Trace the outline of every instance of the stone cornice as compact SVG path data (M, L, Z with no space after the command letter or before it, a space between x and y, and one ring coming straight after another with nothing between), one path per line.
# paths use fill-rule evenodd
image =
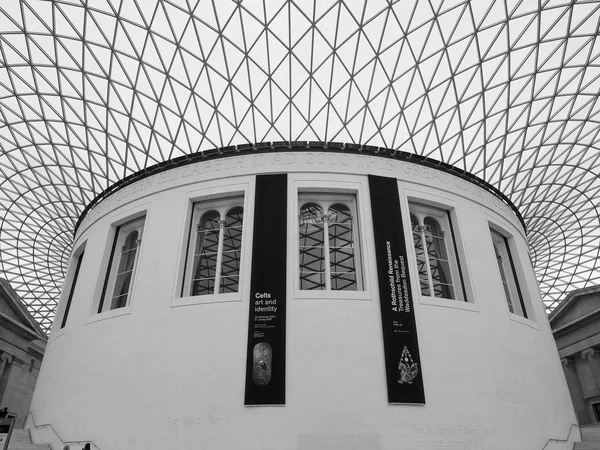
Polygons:
M6 315L0 313L0 317L8 320L8 323L17 323L21 328L26 329L38 339L47 340L47 337L37 322L32 317L23 303L8 281L4 279L0 278L0 293L3 293L2 297L11 305L18 315L20 315L22 323L19 323ZM29 325L28 328L25 324Z
M0 313L0 326L15 332L22 335L24 332L28 340L40 339L40 336L32 329L27 327L21 323L1 312Z
M582 296L596 293L600 293L600 286L591 286L588 287L571 291L565 298L551 313L548 317L549 322L551 326L553 322L557 320L564 312L568 310L570 305L575 302Z
M596 320L600 320L600 307L596 309L566 324L565 324L558 328L552 330L555 339L559 337L563 336L569 332L574 328L578 328L582 326L582 325L586 325Z
M82 222L90 210L103 200L125 187L156 174L173 169L196 163L236 156L264 153L304 152L314 150L371 156L408 162L435 169L462 178L492 194L498 198L514 212L525 231L526 228L525 222L518 209L504 193L494 186L480 178L464 170L449 164L416 154L375 146L347 143L312 141L278 141L249 144L232 145L187 155L165 161L132 174L115 183L102 192L89 203L81 214L74 229L75 237Z

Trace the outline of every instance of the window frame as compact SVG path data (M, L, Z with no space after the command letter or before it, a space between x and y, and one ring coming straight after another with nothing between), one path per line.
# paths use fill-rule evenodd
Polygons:
M65 332L69 314L71 309L73 298L79 283L78 281L81 271L81 267L88 239L84 239L81 243L76 246L71 256L69 265L61 294L61 297L55 319L53 323L49 339L52 340L60 336Z
M328 179L324 181L321 173L307 174L288 174L288 229L291 234L288 240L287 255L288 264L287 277L288 291L292 293L293 298L300 300L349 300L370 301L372 297L372 289L371 280L376 279L376 270L373 264L367 264L375 259L370 253L374 247L370 201L368 197L368 181L366 177L334 174L328 174ZM362 290L301 290L299 282L299 223L298 216L300 209L299 195L306 194L326 195L333 192L340 195L354 198L356 215L356 233L357 239L355 245L358 259L355 265L361 269Z
M306 191L299 191L298 196L297 212L299 221L301 208L306 205L312 203L317 204L321 209L323 214L327 216L331 207L338 204L348 207L351 214L353 246L354 252L354 263L356 279L356 289L345 290L343 289L332 289L331 286L333 278L331 268L331 252L329 234L329 230L330 224L328 220L323 220L323 246L325 289L316 289L319 291L324 291L328 292L339 291L349 292L358 291L363 291L364 279L363 266L361 258L359 228L356 197L354 194L342 193L329 193ZM309 291L309 289L301 289L301 283L300 258L298 257L298 277L296 277L296 288L300 291ZM300 223L297 223L298 229L297 237L299 241L300 233ZM298 255L300 251L300 245L298 242Z
M226 180L215 180L210 188L197 189L189 191L183 201L183 215L181 220L180 249L177 259L178 263L177 275L174 280L171 302L171 307L176 307L215 303L236 302L242 301L242 295L249 287L249 283L251 263L250 259L252 244L253 222L254 213L253 204L249 205L254 196L255 177L251 176L244 178L241 183L232 184ZM194 204L204 203L209 204L237 197L242 198L241 206L243 207L244 215L242 227L242 237L240 263L239 287L238 292L188 296L185 286L187 282L186 272L191 271L187 263L190 257L190 232L193 231L194 211Z
M192 203L192 211L187 236L187 243L185 255L184 270L181 286L180 297L192 297L225 296L229 294L237 294L241 292L241 278L244 242L244 228L247 221L247 211L245 207L245 198L242 193L241 195L226 196L221 198L206 200L197 200ZM200 220L211 211L216 211L219 215L219 237L214 282L213 294L192 294L194 263L194 250L196 246L198 237L198 233L193 231L200 225ZM239 263L240 267L238 275L238 291L228 293L219 291L221 280L221 276L223 253L223 249L224 227L221 225L229 211L240 206L243 211L243 216L241 228L240 257Z
M81 267L85 253L85 248L83 248L78 254L74 254L72 259L76 258L75 269L72 280L70 281L69 292L66 305L62 315L60 329L64 329L66 325L71 306L79 275Z
M524 285L521 281L523 277L522 276L513 255L517 254L514 248L514 237L496 225L489 222L491 249L500 282L502 294L510 317L522 320L533 320L532 315L531 306L525 299ZM504 246L504 255L508 260L508 267L503 267L504 271L504 277L497 258L496 247L496 241ZM508 280L514 283L512 286L507 282L509 290L516 291L517 299L509 299L505 285L505 278L508 274ZM511 312L511 304L513 307Z
M103 314L120 310L125 311L131 306L132 296L137 278L138 263L140 259L143 237L147 219L146 214L136 214L118 222L112 225L113 236L109 258L101 294L99 300L96 314ZM136 243L133 265L131 271L132 272L124 306L113 307L115 298L114 293L119 273L118 272L120 265L121 267L123 253L118 253L118 249L124 246L129 236L136 231L138 232Z
M410 278L414 296L418 299L420 304L424 305L449 308L475 312L479 312L479 308L474 291L474 287L469 266L469 261L466 254L466 244L462 232L461 217L458 211L458 205L455 199L442 195L437 191L431 191L426 188L418 191L399 180L398 185L400 193L402 217L407 251L407 256L410 261ZM461 288L464 301L460 301L425 295L421 293L419 274L416 262L416 254L412 231L409 203L414 203L438 209L446 212L449 219L450 227L453 240L454 253L459 266L462 284Z
M409 220L411 225L410 242L415 253L414 261L417 267L416 274L419 280L416 286L422 297L428 297L432 299L439 299L463 302L468 302L462 271L461 263L458 254L454 230L449 210L436 206L409 199L408 204ZM430 217L437 221L441 229L442 236L448 235L451 241L445 241L445 249L449 270L449 276L452 282L447 284L453 289L454 298L443 297L439 297L432 295L423 294L421 287L421 279L419 275L417 253L414 242L412 224L412 218L413 214L417 216L420 228L424 226L424 218ZM431 264L429 260L429 256L427 252L423 252L425 258L428 286L430 292L434 292L434 278L431 272ZM425 231L421 228L421 235L424 239Z

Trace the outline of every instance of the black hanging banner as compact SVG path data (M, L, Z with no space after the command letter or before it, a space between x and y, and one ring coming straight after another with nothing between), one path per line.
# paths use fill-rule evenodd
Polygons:
M287 175L283 174L257 175L256 185L251 278L245 395L245 405L274 405L285 404L285 360L286 278L287 212Z
M396 403L425 404L425 399L421 364L419 352L406 249L397 183L397 179L368 175L372 210L381 311L388 392L388 402Z

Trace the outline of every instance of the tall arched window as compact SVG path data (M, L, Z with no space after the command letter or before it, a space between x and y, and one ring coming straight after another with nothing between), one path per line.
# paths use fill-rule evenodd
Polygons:
M360 277L356 219L356 204L354 196L314 194L300 194L299 199L299 289L304 290L362 290Z
M510 312L527 318L527 312L518 280L517 274L510 250L508 239L503 235L494 229L490 229L495 256L498 267L501 280L506 301Z
M64 290L69 292L62 318L60 328L64 328L66 325L75 291L77 285L78 277L84 256L85 244L79 246L73 254L70 265Z
M138 250L142 241L142 236L145 220L145 216L122 224L116 228L107 277L103 291L101 301L99 305L98 312L122 308L129 304L136 268L138 256Z
M217 294L234 293L239 291L242 242L243 218L243 197L233 197L218 201L198 202L194 204L189 241L189 248L182 295L196 296Z
M459 265L456 255L449 215L447 211L427 205L409 202L411 224L421 295L449 299L466 300L462 284Z

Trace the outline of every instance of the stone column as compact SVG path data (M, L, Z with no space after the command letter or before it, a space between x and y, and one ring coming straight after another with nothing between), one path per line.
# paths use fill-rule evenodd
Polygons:
M0 378L1 378L5 368L6 364L12 362L12 357L9 353L3 352L0 356Z
M595 348L589 348L582 351L581 354L582 358L587 359L589 365L591 370L596 388L600 396L600 354L593 349Z
M580 357L575 359L575 365L579 381L583 394L585 399L596 396L599 394L596 386L592 369L589 359L593 354L593 349L587 349L581 352Z
M0 356L0 400L1 402L4 396L4 391L5 387L3 388L1 383L2 377L3 374L7 364L11 363L12 361L12 355L8 354L7 352L3 352Z
M574 360L567 358L560 359L561 360L568 387L570 393L574 408L579 420L579 424L582 425L588 424L592 422L589 416L589 412L584 399L580 383L575 367Z

